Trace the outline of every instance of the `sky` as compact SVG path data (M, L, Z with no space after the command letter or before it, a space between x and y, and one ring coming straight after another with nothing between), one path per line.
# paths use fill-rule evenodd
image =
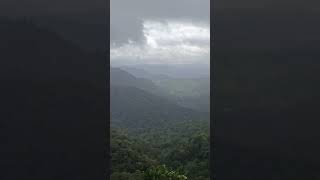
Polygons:
M189 64L196 63L205 64L209 63L210 51L210 0L144 0L111 0L110 35L110 48L111 64Z

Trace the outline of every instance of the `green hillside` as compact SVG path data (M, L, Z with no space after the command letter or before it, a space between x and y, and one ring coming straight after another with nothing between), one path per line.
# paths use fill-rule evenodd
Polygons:
M157 92L167 92L153 82L142 78L138 78L121 69L111 68L111 87L110 92L111 102L111 130L112 172L111 179L116 180L121 179L144 180L161 173L171 172L182 178L185 176L192 180L209 180L209 113L202 113L179 105L177 98L174 94L157 94ZM170 99L169 97L176 97ZM165 165L165 169L162 165Z

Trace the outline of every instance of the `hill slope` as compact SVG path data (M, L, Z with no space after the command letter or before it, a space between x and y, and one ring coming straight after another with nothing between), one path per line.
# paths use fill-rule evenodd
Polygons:
M193 110L181 107L174 103L166 99L159 96L154 95L143 90L133 87L115 87L111 87L111 102L111 113L112 121L115 125L119 126L133 130L146 130L151 128L155 129L167 127L171 126L176 123L180 122L197 121L204 119L204 115Z
M126 87L135 87L146 91L154 94L163 95L164 92L160 92L162 91L150 80L143 78L139 78L134 76L126 71L123 70L119 68L111 68L110 71L110 82L111 86Z

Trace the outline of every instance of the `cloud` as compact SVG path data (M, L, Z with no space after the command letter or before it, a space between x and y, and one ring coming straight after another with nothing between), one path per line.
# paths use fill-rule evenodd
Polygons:
M142 31L143 25L142 19L162 19L183 18L196 21L205 21L209 22L210 18L210 0L111 0L110 3L110 41L117 43L127 43L129 37L130 38L135 41L139 41L144 38Z
M128 40L127 43L121 44L112 43L110 51L111 61L112 64L135 64L139 63L148 64L177 64L200 63L209 63L210 49L210 28L208 23L204 22L193 22L189 20L173 19L167 20L143 19L142 28L143 39L139 41Z

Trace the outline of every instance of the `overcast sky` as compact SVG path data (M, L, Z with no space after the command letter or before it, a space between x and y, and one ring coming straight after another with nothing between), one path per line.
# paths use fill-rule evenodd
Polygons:
M210 0L121 0L111 0L111 32L110 36L111 42L111 60L113 64L122 64L120 63L131 64L139 63L156 64L160 63L165 64L203 63L201 64L209 63L210 47Z

